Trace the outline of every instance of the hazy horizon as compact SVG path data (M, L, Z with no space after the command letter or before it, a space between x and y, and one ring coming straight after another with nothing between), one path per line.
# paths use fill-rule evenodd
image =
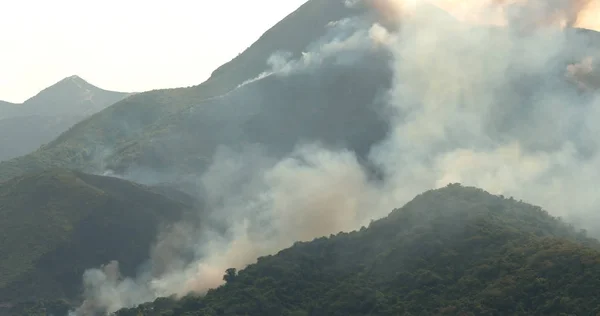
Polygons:
M235 57L254 42L267 30L308 0L279 1L273 0L259 0L251 2L236 0L209 1L202 4L185 1L155 3L136 0L125 2L113 0L100 2L67 0L48 2L37 0L25 0L0 4L0 29L11 31L0 33L0 39L4 44L2 50L3 57L0 61L0 100L15 103L20 103L64 78L75 75L102 89L124 92L139 92L157 89L183 87L199 84L208 78L213 70Z

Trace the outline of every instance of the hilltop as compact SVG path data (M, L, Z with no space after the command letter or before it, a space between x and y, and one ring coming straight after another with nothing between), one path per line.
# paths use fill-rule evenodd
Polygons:
M0 185L0 250L0 305L32 299L76 299L82 291L81 276L86 269L104 264L118 258L124 271L133 274L142 262L148 258L151 245L163 225L180 220L185 212L191 207L187 201L178 201L160 193L152 188L115 178L90 175L78 172L56 169L17 177Z
M24 155L34 151L44 144L48 143L83 119L106 108L130 95L129 93L124 93L104 90L93 85L78 76L70 76L46 88L21 104L0 103L0 149L0 161Z
M600 311L600 300L595 289L600 286L600 244L545 212L540 207L490 194L480 189L453 184L441 189L425 192L388 216L356 231L318 238L311 242L301 242L274 255L259 258L257 262L240 271L223 271L226 284L201 297L189 296L180 301L163 298L138 307L119 311L118 316L143 315L428 315L594 315Z

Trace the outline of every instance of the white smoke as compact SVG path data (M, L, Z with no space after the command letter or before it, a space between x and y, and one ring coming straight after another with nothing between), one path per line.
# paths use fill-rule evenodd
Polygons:
M113 312L125 306L130 306L153 299L153 295L145 287L141 287L136 281L129 278L123 279L120 274L118 262L114 261L98 269L92 269L85 272L83 277L84 283L84 293L85 297L92 298L87 300L75 311L69 313L70 316L81 315L94 315Z
M561 64L567 51L565 34L559 29L541 29L524 34L508 28L474 27L416 10L403 17L401 29L392 30L366 19L349 19L330 24L331 33L296 60L286 53L273 56L269 62L272 69L252 81L260 80L270 75L285 76L317 70L324 61L332 59L339 64L352 65L353 55L384 49L392 54L393 84L386 96L390 131L389 136L372 150L369 160L383 170L384 181L371 180L353 152L328 149L317 144L300 145L294 153L281 160L274 159L259 148L250 147L240 151L222 149L215 154L212 165L198 182L212 214L211 222L220 222L226 231L207 226L178 225L160 236L147 269L136 280L116 278L113 268L87 271L85 276L86 302L76 313L83 316L91 309L111 312L162 296L204 292L220 285L226 268L243 268L263 255L271 254L294 243L357 228L401 205L422 191L454 182L481 187L496 194L513 195L543 206L553 214L573 220L598 218L595 182L600 176L599 134L600 102L596 97L578 95L565 73L591 70L586 61L570 68ZM548 78L554 67L558 69L554 78Z
M215 157L215 162L200 181L215 221L224 223L228 231L224 234L207 227L200 229L184 224L177 225L161 236L153 249L150 268L135 279L120 279L112 264L106 267L87 271L84 277L86 301L73 315L82 315L102 311L113 312L123 307L128 307L160 297L173 295L182 296L191 292L202 294L209 289L220 285L225 270L232 267L241 269L259 257L290 246L297 241L309 241L316 237L353 229L385 213L377 211L390 209L393 204L382 206L379 189L367 179L367 175L351 151L331 151L317 145L306 145L298 148L293 155L268 167L264 167L267 157L260 157L260 150L251 148L238 153L230 150L219 151ZM186 262L179 257L182 252L192 253L194 257Z
M310 46L307 51L303 52L299 58L295 59L290 52L283 51L279 51L269 57L267 63L270 69L262 73L255 78L245 81L236 88L239 88L273 75L280 76L286 76L303 72L309 72L317 70L328 60L333 59L339 64L350 65L356 60L357 56L370 52L378 48L376 44L383 44L387 36L387 31L378 24L368 24L363 19L355 18L347 18L337 21L333 21L328 24L328 34L321 39Z

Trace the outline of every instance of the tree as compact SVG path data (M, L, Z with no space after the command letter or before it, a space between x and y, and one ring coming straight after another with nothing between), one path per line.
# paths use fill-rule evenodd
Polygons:
M234 268L230 268L226 270L226 274L223 276L223 280L227 282L228 283L232 281L236 278L237 274L237 270Z

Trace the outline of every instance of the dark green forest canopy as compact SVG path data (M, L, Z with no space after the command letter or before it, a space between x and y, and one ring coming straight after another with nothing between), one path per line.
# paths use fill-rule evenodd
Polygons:
M489 194L482 190L453 184L442 189L426 192L388 216L356 231L299 243L272 256L263 257L238 273L233 270L223 273L227 283L201 297L190 296L178 301L166 298L134 308L118 311L117 316L142 315L408 315L595 315L600 312L600 247L598 242L549 215L539 207Z

